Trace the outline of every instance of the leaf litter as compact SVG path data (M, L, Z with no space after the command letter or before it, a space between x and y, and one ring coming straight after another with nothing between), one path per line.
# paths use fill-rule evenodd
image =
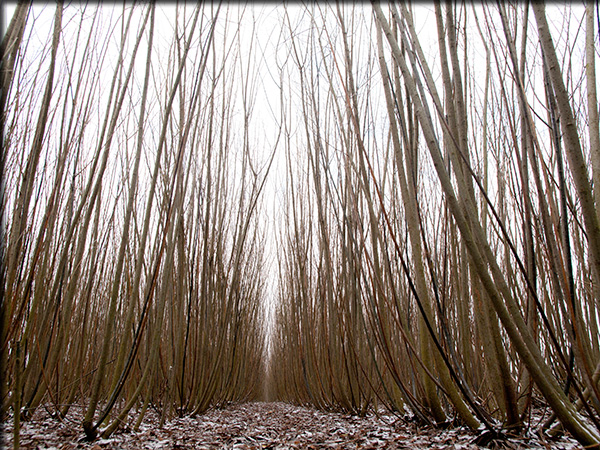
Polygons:
M160 414L149 409L138 431L133 431L128 426L116 432L108 439L98 439L93 442L86 442L80 425L83 411L72 408L68 416L61 421L51 416L49 408L40 408L29 421L23 422L20 434L20 443L22 449L57 450L89 449L93 450L116 449L193 449L268 450L301 449L313 450L322 449L340 450L351 449L413 449L466 450L485 448L474 444L477 435L463 427L444 429L418 426L414 421L388 414L369 414L365 417L322 411L307 407L296 406L280 402L252 402L231 404L221 409L213 409L195 417L187 416L166 421L160 428ZM489 446L501 449L546 449L569 450L582 448L576 441L567 436L551 441L531 432L523 436L501 441L495 441ZM6 448L12 448L12 420L2 426Z

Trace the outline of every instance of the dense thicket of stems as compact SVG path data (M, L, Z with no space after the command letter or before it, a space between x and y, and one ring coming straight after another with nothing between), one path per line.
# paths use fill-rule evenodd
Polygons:
M255 19L242 5L63 7L39 14L36 6L19 2L1 45L0 96L3 130L1 354L3 413L13 408L16 427L43 405L65 417L74 406L83 410L86 437L108 436L126 422L138 427L150 406L161 409L161 423L173 415L196 414L228 402L263 396L361 415L381 406L438 427L454 421L493 438L506 431L517 433L537 425L529 420L534 405L549 406L554 414L539 428L553 436L566 430L590 449L600 447L600 215L600 159L597 94L598 20L593 4L560 12L543 4L497 5L436 4L426 7L372 3L281 7L270 48L263 47ZM270 167L279 167L284 182L275 237L267 240L262 197ZM257 115L259 90L267 85L264 65L279 89L279 105L269 104L274 119ZM268 252L275 251L276 299L269 304Z
M161 408L164 417L201 412L212 406L259 396L263 390L259 375L264 370L263 289L264 230L257 217L269 161L255 152L252 129L252 105L256 96L256 57L248 51L236 25L244 14L216 4L166 11L156 5L64 7L59 3L49 29L39 6L19 4L9 32L3 42L2 81L4 137L2 159L6 173L2 200L3 228L3 324L0 344L7 357L3 370L2 410L17 404L16 418L27 420L42 404L64 417L73 406L86 412L82 425L88 439L109 435L132 419L140 423L149 404ZM248 80L241 88L236 78Z
M307 7L297 22L286 21L293 64L281 72L296 89L293 100L287 85L288 174L285 223L281 232L279 298L272 366L286 369L271 372L275 391L280 398L359 413L371 402L402 413L404 404L423 421L440 424L452 415L471 428L485 427L495 434L503 428L515 431L527 427L533 397L551 406L561 425L587 446L599 446L598 377L597 227L598 217L586 161L596 162L597 113L594 63L598 57L592 7L564 13L562 36L549 31L544 5L495 6L433 5L426 26L437 23L437 41L420 36L416 21L426 13L403 5L374 5ZM587 40L572 41L577 24L587 24ZM573 93L582 88L581 79L586 79L588 96ZM291 115L295 107L302 109L301 117ZM560 58L571 58L571 64L560 64ZM296 31L309 23L304 34Z

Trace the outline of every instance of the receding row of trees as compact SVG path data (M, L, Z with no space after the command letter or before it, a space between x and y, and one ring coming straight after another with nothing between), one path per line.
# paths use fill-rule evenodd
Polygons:
M175 414L199 413L212 406L261 395L260 374L264 363L263 260L265 232L259 223L260 197L270 160L255 152L251 122L257 82L255 50L237 26L244 12L233 13L224 5L183 6L166 11L156 4L66 7L59 1L53 14L24 2L19 3L2 42L3 182L2 346L2 418L11 406L15 412L15 448L18 444L19 421L31 417L40 406L63 418L74 407L83 412L83 429L88 437L107 436L124 423L138 427L148 407L158 408L164 419Z
M529 420L533 405L549 405L554 415L539 427L553 436L567 430L589 449L600 446L600 225L600 155L595 65L598 54L597 18L592 1L578 11L553 11L549 26L544 3L476 6L450 3L431 5L429 22L417 26L418 15L406 4L308 6L301 21L284 14L289 58L282 76L287 101L282 111L288 175L284 219L280 232L279 289L270 373L273 397L361 414L380 404L403 415L406 406L423 423L442 425L454 420L475 430L485 428L490 438L503 429L518 433L534 425Z
M1 45L0 96L3 132L1 333L2 417L12 407L17 448L19 423L43 407L62 417L78 407L87 437L108 436L125 422L137 427L149 406L158 409L163 417L199 413L210 407L261 396L361 414L381 405L401 414L407 409L421 422L441 426L453 421L477 430L521 432L534 425L529 421L533 405L547 404L554 413L540 428L553 436L566 430L588 447L600 446L600 220L600 145L596 91L597 16L591 3L582 11L568 10L548 21L545 5L430 5L428 23L410 5L316 5L278 9L280 31L269 60L259 42L255 20L243 7L130 5L105 7L56 5L52 14L19 2ZM287 181L280 209L277 288L273 326L266 326L266 249L272 248L262 220L265 177L278 154ZM268 138L259 134L269 115L257 117L256 98L267 68L280 88L280 117Z

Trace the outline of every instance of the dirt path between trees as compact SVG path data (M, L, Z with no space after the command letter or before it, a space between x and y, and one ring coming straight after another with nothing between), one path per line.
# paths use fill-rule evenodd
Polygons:
M373 415L363 418L334 413L325 413L310 408L298 407L282 403L247 403L233 405L221 410L212 410L195 418L187 417L171 420L159 429L159 416L153 411L148 413L138 432L123 430L116 433L109 439L100 439L92 443L83 442L79 414L76 410L62 423L42 409L36 413L32 420L23 424L21 432L21 449L52 449L69 450L82 448L95 450L112 449L233 449L246 450L273 449L475 449L482 448L472 443L476 436L461 428L442 430L427 428L419 428L413 423L387 414L379 418ZM582 449L574 440L564 437L556 442L545 442L533 434L529 437L503 441L500 448L515 449L527 448L542 449ZM5 446L12 448L12 427L4 424Z

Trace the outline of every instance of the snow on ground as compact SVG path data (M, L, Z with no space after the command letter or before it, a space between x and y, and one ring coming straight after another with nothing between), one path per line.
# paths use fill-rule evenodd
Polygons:
M91 443L84 441L80 424L82 412L74 409L63 422L51 417L47 410L40 408L31 420L22 424L21 435L21 449L65 450L82 449L100 450L112 449L215 449L259 450L308 449L430 449L447 450L480 449L473 442L476 436L463 428L441 430L428 427L423 428L391 415L376 416L372 414L363 418L341 414L321 412L313 409L281 403L257 403L233 404L221 410L212 410L196 417L177 418L167 422L162 428L158 428L159 416L155 411L149 411L138 432L127 430L117 432L108 439L99 439ZM548 449L569 450L582 448L572 439L564 437L556 441L544 441L532 433L530 438L516 438L502 442L498 448L513 449ZM8 423L3 426L5 448L12 448L12 424Z

